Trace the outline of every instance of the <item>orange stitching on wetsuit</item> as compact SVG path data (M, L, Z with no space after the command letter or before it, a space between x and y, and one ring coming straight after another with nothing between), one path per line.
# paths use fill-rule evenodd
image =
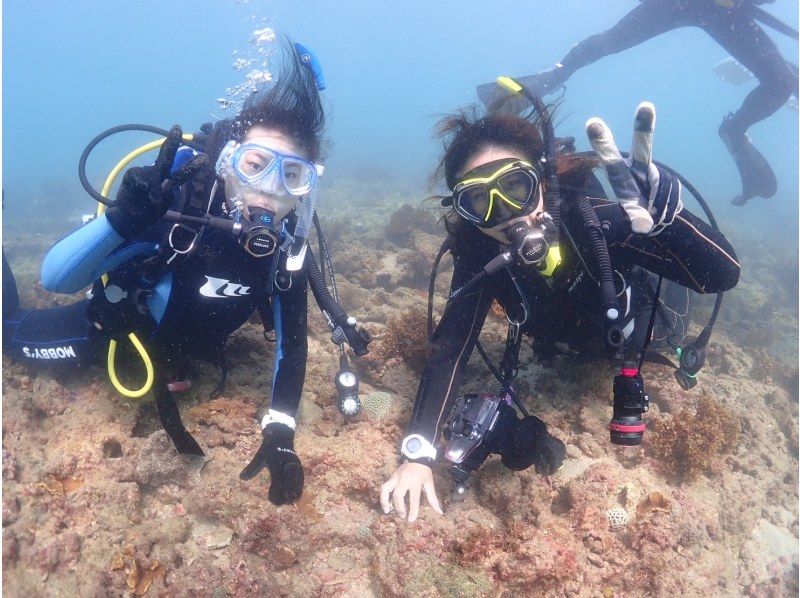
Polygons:
M664 261L664 257L660 255L654 254L624 242L619 244L620 247L624 247L632 249L636 251L645 255L650 256L659 260L660 261Z
M684 270L694 283L699 292L705 293L705 287L698 282L694 277L691 272L675 254L672 251L668 250L667 251Z
M736 267L740 267L740 264L734 259L724 250L706 236L689 222L678 214L677 218L682 221L688 226L694 230L700 237L706 241L715 248L732 262Z

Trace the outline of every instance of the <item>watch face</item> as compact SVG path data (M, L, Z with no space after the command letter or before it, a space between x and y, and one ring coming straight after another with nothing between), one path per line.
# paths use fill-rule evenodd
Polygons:
M407 450L411 453L415 453L421 449L422 445L421 441L417 438L413 438L408 441L406 446Z

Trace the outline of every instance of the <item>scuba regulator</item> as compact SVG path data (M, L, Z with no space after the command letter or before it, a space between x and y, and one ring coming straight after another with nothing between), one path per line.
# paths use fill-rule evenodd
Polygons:
M258 258L270 256L274 253L279 241L279 231L275 231L275 214L267 209L256 207L251 207L249 222L244 223L240 221L235 223L233 232L241 246L251 255Z
M164 219L175 222L176 226L185 225L192 225L207 226L230 233L248 254L257 258L261 258L271 256L279 245L280 231L275 228L275 214L266 208L254 207L250 209L250 221L242 219L240 211L234 210L234 219L209 216L197 217L170 210L165 213ZM170 234L170 241L175 249L172 237L175 227ZM187 252L191 250L192 246L187 249L178 252Z

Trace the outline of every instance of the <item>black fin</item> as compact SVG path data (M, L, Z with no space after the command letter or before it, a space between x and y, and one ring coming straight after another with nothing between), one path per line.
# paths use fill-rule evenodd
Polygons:
M727 118L719 128L719 133L735 162L739 171L742 183L742 193L733 199L732 203L739 206L743 205L751 198L756 196L767 198L774 196L777 190L777 182L774 172L765 158L755 147L748 136L744 133L731 132L729 127L730 118Z

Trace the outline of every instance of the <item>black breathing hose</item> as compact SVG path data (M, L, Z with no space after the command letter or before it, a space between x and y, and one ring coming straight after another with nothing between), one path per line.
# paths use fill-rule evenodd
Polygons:
M545 151L542 159L546 175L545 207L553 220L556 232L560 235L562 225L560 215L561 200L560 187L557 171L557 155L556 140L552 120L542 99L537 95L530 92L525 86L520 84L522 94L534 107L542 123L543 140L545 144ZM583 197L584 203L578 200L578 209L590 236L595 263L597 267L601 288L601 294L605 315L608 320L616 320L619 315L618 305L608 250L598 219L587 199Z
M339 325L345 324L347 320L347 315L341 307L335 300L328 290L312 249L308 246L306 259L308 279L314 296L319 306L328 316L334 324Z
M575 201L578 211L591 242L592 252L597 270L597 277L600 283L602 305L607 319L614 320L618 317L618 305L612 269L606 241L597 215L589 200L584 196L578 196Z
M124 124L107 129L99 134L88 143L81 155L79 160L78 171L79 179L82 185L89 195L99 202L107 206L113 205L112 201L101 194L91 185L86 175L86 163L90 154L97 145L105 139L117 133L127 131L140 131L152 133L166 137L170 131L154 126L141 124ZM198 143L184 141L184 144L189 146L199 151L204 151L203 145Z

